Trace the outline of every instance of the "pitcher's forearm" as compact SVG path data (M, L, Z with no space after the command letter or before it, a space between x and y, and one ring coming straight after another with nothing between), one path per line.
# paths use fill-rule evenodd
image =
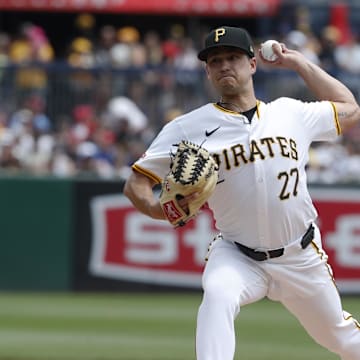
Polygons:
M129 178L126 182L124 188L124 193L138 210L144 214L151 217L155 219L165 219L164 214L157 198L155 197L152 189L154 184L151 180L140 174L134 172Z

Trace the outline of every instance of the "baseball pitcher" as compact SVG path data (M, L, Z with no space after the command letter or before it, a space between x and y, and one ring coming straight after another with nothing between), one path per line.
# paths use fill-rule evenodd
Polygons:
M344 311L327 256L322 247L320 231L316 224L317 214L307 188L305 167L308 161L308 151L312 141L332 141L360 120L360 109L354 97L347 87L296 51L276 42L256 57L250 36L246 29L224 26L210 32L205 40L205 46L197 55L203 63L209 80L219 95L218 103L209 103L181 116L164 126L144 155L133 166L133 172L125 186L124 192L139 210L152 218L169 220L175 226L184 225L206 202L212 211L219 233L211 243L203 276L203 299L198 313L196 337L196 356L198 360L233 360L235 352L234 321L243 306L267 297L280 303L298 319L306 331L322 346L339 355L342 360L360 360L360 325L350 314ZM302 78L311 93L319 100L305 103L285 96L266 104L255 96L253 80L258 60L264 62L270 67L294 71ZM201 159L177 161L174 169L171 156L184 140L208 151L217 166L206 167ZM163 191L160 199L153 195L153 186L162 183ZM188 153L181 158L190 159L192 155ZM183 180L182 172L198 176L187 175ZM206 186L206 182L213 184L216 179L215 186ZM204 193L198 183L204 183ZM199 204L194 209L192 203Z

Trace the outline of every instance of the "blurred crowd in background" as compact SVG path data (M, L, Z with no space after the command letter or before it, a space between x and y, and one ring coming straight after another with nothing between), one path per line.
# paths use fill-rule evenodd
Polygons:
M217 99L206 78L202 64L197 60L197 52L209 27L190 29L182 24L174 23L165 36L154 29L141 30L135 25L118 27L113 24L97 26L95 14L79 14L76 18L77 31L66 47L59 52L48 35L46 27L30 22L24 22L17 33L0 32L0 174L29 174L39 176L49 175L60 177L82 176L109 179L127 177L131 170L131 165L143 152L163 125L177 116L198 106ZM345 83L360 102L360 37L344 19L344 14L338 13L337 21L330 21L319 31L314 33L307 9L302 8L297 11L295 20L262 37L255 35L255 47L268 38L274 38L297 50ZM309 182L326 183L360 182L360 126L340 137L336 143L316 144L311 149L308 170ZM256 91L260 100L269 101L279 96L295 96L305 101L313 100L300 79L293 74L282 71L271 71L258 62L258 69L255 79Z

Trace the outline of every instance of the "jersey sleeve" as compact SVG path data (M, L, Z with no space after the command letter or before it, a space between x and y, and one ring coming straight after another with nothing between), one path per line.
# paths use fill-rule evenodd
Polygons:
M296 101L300 107L301 120L308 133L310 141L332 141L336 139L341 133L341 128L338 119L337 112L335 104L329 101L304 102Z
M150 178L157 183L160 183L170 169L170 154L174 149L174 144L178 144L181 140L185 139L185 135L182 129L176 120L173 120L162 128L162 129L151 144L144 154L132 165L132 169L141 173Z

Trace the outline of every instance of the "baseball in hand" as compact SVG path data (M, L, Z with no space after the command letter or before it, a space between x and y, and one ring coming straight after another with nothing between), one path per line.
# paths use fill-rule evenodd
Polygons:
M276 60L277 59L277 55L274 52L272 47L275 43L276 44L280 46L279 42L275 40L266 40L261 46L260 50L264 59L265 59L272 62Z

